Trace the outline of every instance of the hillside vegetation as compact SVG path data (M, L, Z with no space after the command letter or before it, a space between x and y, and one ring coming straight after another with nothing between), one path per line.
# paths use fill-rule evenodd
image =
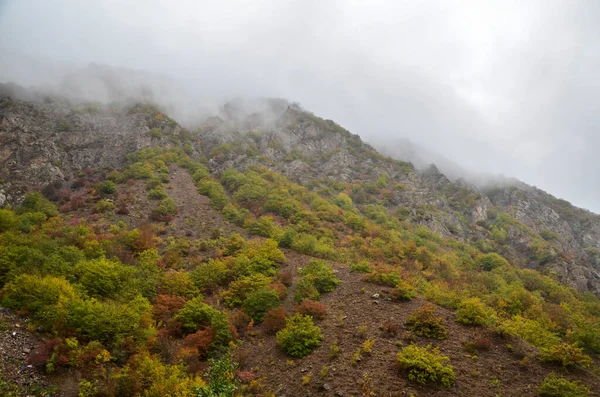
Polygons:
M462 395L519 396L587 396L600 389L600 300L589 285L579 289L553 266L573 265L572 269L593 269L598 249L580 245L589 238L560 232L557 223L538 217L536 226L527 221L537 215L503 203L534 198L514 189L483 193L465 185L451 183L434 168L419 175L410 164L384 157L337 125L286 104L277 120L231 117L209 122L194 132L187 131L152 106L140 105L127 109L97 111L109 120L122 117L146 130L142 143L136 132L130 136L141 146L127 155L95 157L100 166L75 169L85 161L60 154L62 180L55 175L38 192L32 175L20 180L17 168L6 168L5 182L25 193L22 200L12 199L0 211L0 305L26 318L28 330L39 335L40 343L23 361L47 376L50 387L41 388L26 384L6 367L0 383L4 395L151 396L301 396L308 392L342 396ZM3 100L3 139L16 132L14 113L27 109L32 124L45 105ZM560 218L594 227L595 217L538 192L536 199L556 207ZM10 151L2 161L22 161ZM82 126L95 121L84 116Z

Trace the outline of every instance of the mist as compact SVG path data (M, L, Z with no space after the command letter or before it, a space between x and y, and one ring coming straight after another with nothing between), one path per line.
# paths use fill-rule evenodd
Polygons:
M500 1L332 1L260 0L256 1L62 0L0 1L0 82L12 81L25 86L48 87L90 100L110 101L116 94L102 84L84 84L77 74L92 69L101 83L106 64L118 71L120 95L144 96L166 105L177 119L189 125L232 97L281 97L300 104L320 117L332 119L374 145L391 151L406 138L432 155L469 172L496 174L515 177L600 214L599 136L600 114L595 108L600 101L600 3L583 0L512 2Z

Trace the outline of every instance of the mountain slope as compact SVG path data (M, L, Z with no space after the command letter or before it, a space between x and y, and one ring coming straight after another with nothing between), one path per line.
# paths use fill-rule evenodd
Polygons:
M433 165L422 173L406 162L382 156L357 136L282 100L234 101L195 129L184 129L154 106L71 103L54 99L23 101L4 96L0 105L0 156L3 201L13 209L0 209L0 294L2 305L26 315L48 340L28 358L38 369L80 379L79 390L90 395L162 395L203 396L225 386L241 395L302 395L308 392L395 395L405 393L451 395L534 395L552 371L597 390L600 386L595 370L600 349L600 299L583 291L597 291L597 217L535 189L510 187L478 189L462 181L452 182ZM440 386L438 374L410 378L409 355L447 363L453 368L432 365L449 376ZM299 347L293 341L312 337ZM441 349L427 352L429 343Z

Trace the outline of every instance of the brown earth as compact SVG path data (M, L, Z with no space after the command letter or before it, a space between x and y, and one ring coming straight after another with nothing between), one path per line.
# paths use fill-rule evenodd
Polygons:
M277 396L306 396L310 395L351 396L368 396L368 390L379 396L516 396L538 396L537 388L550 372L561 372L557 366L540 364L533 356L537 350L518 339L498 336L484 328L462 326L454 321L454 312L438 307L438 312L448 327L448 339L441 341L411 336L404 323L411 314L426 302L420 298L408 302L397 302L386 299L385 287L361 281L361 274L350 273L346 264L331 263L342 282L334 292L322 296L320 301L328 307L327 317L316 324L321 327L324 337L323 344L307 357L292 360L277 347L275 337L260 332L253 338L248 338L240 348L240 355L248 357L243 369L253 370L262 383ZM412 341L421 346L431 345L440 347L441 354L449 356L456 375L456 385L448 389L434 386L423 386L407 381L394 364L397 353ZM600 377L588 371L577 370L562 375L572 379L580 380L592 390L592 395L596 395L600 389ZM282 269L295 272L312 258L286 250L286 262ZM363 353L361 361L355 366L351 366L351 357L367 338L376 340L372 354ZM462 343L486 338L490 345L489 350L471 354L465 350ZM386 321L392 321L401 327L397 336L389 338L384 336L379 327ZM336 339L341 349L341 353L336 359L328 359L329 347ZM293 285L283 306L290 312L293 308ZM359 336L358 327L367 325L366 337ZM320 375L323 366L329 367L326 377ZM303 377L311 374L309 383L303 386ZM532 355L527 361L520 364L525 355ZM376 293L381 294L377 300L371 297Z

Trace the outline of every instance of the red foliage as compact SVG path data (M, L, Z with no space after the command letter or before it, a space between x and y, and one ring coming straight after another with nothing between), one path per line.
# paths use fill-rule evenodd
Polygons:
M172 318L180 309L184 307L187 301L184 297L171 295L160 294L156 297L152 299L152 311L153 317L157 322L161 322L166 324L168 320Z
M282 271L278 274L278 278L281 283L286 286L289 287L292 285L293 281L293 274L291 270L285 270L287 271Z
M173 220L174 216L172 215L163 215L153 211L150 216L150 219L154 221L162 222L166 222L167 223Z
M133 242L132 247L136 252L142 252L146 250L156 248L157 244L159 243L159 239L155 236L153 230L155 226L147 223L142 225L139 229L140 233L137 239Z
M71 184L71 188L75 190L84 187L87 183L87 182L86 178L83 178L83 177L76 180Z
M75 210L80 208L84 208L86 206L86 202L85 197L81 194L77 195L73 195L71 198L70 202L69 202L72 209Z
M244 384L248 384L253 380L255 379L256 375L251 371L241 371L237 373L237 377L240 381L240 382Z
M286 298L287 294L287 289L284 284L278 283L273 283L272 285L271 283L271 288L277 292L279 296L280 299L283 300Z
M187 348L192 348L196 350L199 358L205 358L212 343L214 339L216 333L214 329L210 327L205 328L194 333L189 335L185 338L183 342L183 346Z
M287 312L283 307L279 306L270 310L265 316L262 326L266 333L275 333L285 327L286 323Z
M381 328L385 336L389 337L393 337L397 335L400 329L400 325L389 320L385 322L384 323Z
M316 319L323 319L327 312L326 306L318 302L306 299L305 299L296 306L296 312L305 315L309 315Z
M87 221L92 222L96 222L98 221L103 217L99 214L91 214L86 217L86 218Z
M491 340L487 338L482 337L475 339L474 344L475 348L479 351L486 351L490 350L491 346Z
M116 214L121 215L128 215L129 213L129 208L128 210L126 203L123 201L121 201L117 204L116 209Z
M231 328L233 333L240 337L244 337L249 328L252 326L253 321L251 317L245 313L239 310L233 310L229 315L230 328Z

